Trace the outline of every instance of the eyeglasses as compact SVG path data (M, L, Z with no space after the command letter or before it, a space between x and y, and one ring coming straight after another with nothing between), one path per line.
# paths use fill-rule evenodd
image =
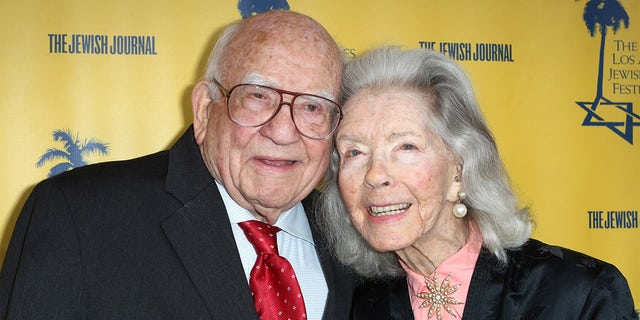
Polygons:
M311 139L322 140L331 136L336 129L342 117L342 111L337 103L326 98L316 95L282 90L255 84L238 84L227 90L214 78L213 83L218 87L227 100L227 113L230 119L238 125L246 127L257 127L265 124L275 117L283 105L288 105L297 131L304 136ZM284 102L283 94L292 95L292 102Z

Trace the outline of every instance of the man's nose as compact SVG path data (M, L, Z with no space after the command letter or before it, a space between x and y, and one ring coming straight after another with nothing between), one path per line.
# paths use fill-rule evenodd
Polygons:
M292 105L289 101L282 100L276 113L272 119L263 126L260 131L263 136L267 137L277 144L284 145L293 143L299 140L300 138L296 125L293 119L292 110Z

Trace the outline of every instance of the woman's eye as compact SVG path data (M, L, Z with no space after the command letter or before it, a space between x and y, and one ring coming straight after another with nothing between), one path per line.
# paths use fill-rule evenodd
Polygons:
M410 144L405 144L401 145L400 149L405 150L413 150L417 149L414 145Z
M358 150L351 149L353 150L348 150L345 154L345 155L347 158L354 157L362 153Z

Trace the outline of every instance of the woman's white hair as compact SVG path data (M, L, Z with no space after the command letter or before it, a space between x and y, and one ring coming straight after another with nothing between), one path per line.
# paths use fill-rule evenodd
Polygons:
M516 197L512 189L508 174L501 159L493 136L486 124L475 97L470 80L458 64L441 54L427 49L404 50L389 46L373 50L347 64L343 74L341 105L363 89L377 90L391 87L395 89L413 92L421 92L435 102L429 106L425 105L431 117L427 119L431 131L460 159L463 189L467 195L464 202L468 208L466 219L472 219L478 226L483 238L483 245L502 262L506 262L505 250L519 247L529 239L533 223L526 208L519 211ZM396 277L404 274L397 257L393 252L378 252L368 245L352 224L341 198L337 180L339 169L339 156L334 150L321 197L318 202L318 221L338 259L364 277L375 278Z

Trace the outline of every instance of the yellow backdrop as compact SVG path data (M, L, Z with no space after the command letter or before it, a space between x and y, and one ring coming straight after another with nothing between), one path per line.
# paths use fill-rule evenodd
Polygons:
M523 203L531 208L537 221L536 238L581 251L616 264L628 278L637 305L640 298L640 231L638 224L640 170L637 166L640 155L640 2L631 0L610 1L618 8L607 7L609 26L588 8L593 0L548 0L530 1L496 0L475 1L471 0L393 1L292 0L271 2L313 16L324 24L351 57L380 44L398 44L407 47L431 47L460 61L475 83L477 94ZM0 180L3 192L0 196L0 256L4 256L15 219L30 189L57 165L81 160L90 163L134 157L167 148L190 122L190 89L201 73L213 40L221 27L241 17L241 7L253 1L217 1L189 0L178 3L153 1L7 0L0 5L0 118L2 122L0 142L5 155L0 160ZM74 145L85 148L80 158L56 155Z

